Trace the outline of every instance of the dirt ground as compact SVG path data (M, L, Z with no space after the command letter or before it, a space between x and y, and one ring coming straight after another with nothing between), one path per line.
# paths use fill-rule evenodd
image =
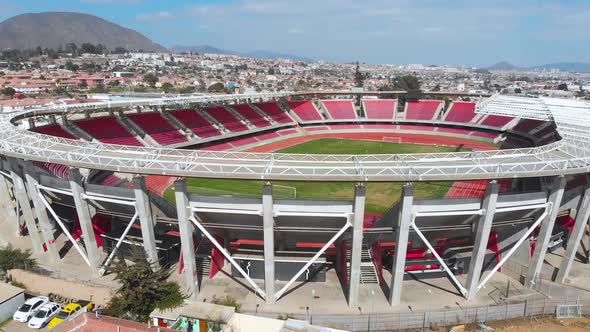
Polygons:
M520 318L511 320L490 322L485 324L498 332L586 332L590 331L590 318L572 319L564 319L558 320L554 318L546 317L541 317L537 318ZM454 330L450 327L447 331L465 332L470 331L486 331L473 324L470 324L462 328L458 325Z

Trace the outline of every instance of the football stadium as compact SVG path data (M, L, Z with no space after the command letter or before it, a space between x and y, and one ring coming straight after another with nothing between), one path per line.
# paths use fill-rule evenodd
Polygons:
M136 248L143 248L154 268L173 268L180 276L187 294L197 300L217 279L246 290L267 305L279 305L302 285L312 284L316 290L336 278L339 296L348 308L358 307L363 287L376 284L391 306L403 304L404 280L446 280L457 289L459 296L471 301L496 275L506 274L530 288L540 283L547 253L557 249L566 250L553 280L566 282L590 214L590 192L586 175L590 169L590 102L550 98L432 94L413 101L403 92L284 92L246 95L209 95L119 100L48 107L0 114L0 197L13 211L15 231L28 240L33 251L56 263L62 260L62 247L67 245L96 278L106 274L114 260L129 257Z

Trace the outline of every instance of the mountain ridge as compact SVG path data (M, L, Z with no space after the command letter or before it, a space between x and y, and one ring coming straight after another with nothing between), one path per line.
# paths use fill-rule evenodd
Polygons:
M141 50L145 51L168 52L166 48L154 42L142 34L132 29L127 28L93 15L74 12L57 12L28 13L17 15L0 22L0 50L11 49L30 49L38 47L58 49L68 43L75 43L79 45L83 43L104 44L108 49L113 50L117 47L122 47L131 51Z

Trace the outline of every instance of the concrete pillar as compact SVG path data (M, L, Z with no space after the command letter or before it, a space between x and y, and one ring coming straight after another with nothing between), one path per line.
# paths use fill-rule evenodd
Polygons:
M412 184L407 184L402 187L402 195L399 216L394 225L395 235L395 254L392 265L389 301L391 305L396 305L400 303L401 299L402 284L403 284L406 261L406 257L410 226L413 218L412 212L414 189Z
M19 219L17 214L17 210L16 201L13 199L11 190L9 186L8 181L3 175L0 175L0 208L6 208L8 211L8 216L12 217L16 217L17 225Z
M31 162L27 162L25 175L28 191L33 203L35 209L35 213L39 222L39 227L41 230L41 234L47 251L46 252L50 262L55 263L59 261L59 254L55 242L53 225L51 223L47 213L47 209L41 198L41 194L37 186L38 182L33 173L33 166Z
M183 272L188 296L193 299L197 297L199 292L198 281L196 278L196 262L195 258L194 233L195 227L190 218L193 214L190 208L189 201L189 197L187 191L185 179L175 181L175 194L177 209L180 236L181 240L181 244L184 266Z
M565 253L562 259L555 281L561 283L565 283L570 271L573 262L577 253L578 248L584 235L590 216L590 186L587 186L584 193L577 215L573 230L568 240Z
M565 187L566 181L564 176L558 176L553 179L548 199L550 210L546 218L543 220L537 237L535 250L529 265L529 269L525 281L525 286L529 287L533 287L536 279L541 271L546 253L548 248L548 244L553 230L556 218L558 214Z
M17 200L23 215L29 235L31 240L33 252L38 254L43 253L42 241L36 223L36 219L34 215L33 210L30 204L30 200L26 190L25 182L24 182L20 168L16 160L12 159L10 163L11 165L11 175L13 182L13 188L16 200Z
M92 218L94 214L91 210L87 201L83 197L85 191L79 168L70 168L70 185L76 208L77 215L80 223L86 251L91 269L96 276L99 276L99 269L100 261L99 252L92 223Z
M477 287L479 283L487 250L487 246L491 230L495 212L498 195L498 183L494 180L489 183L486 189L483 199L481 208L485 211L483 215L481 215L477 223L474 245L469 266L469 271L467 277L466 290L467 288L467 299L469 300L474 299L478 291Z
M268 304L273 304L275 301L274 293L275 294L275 261L274 230L273 197L271 184L268 183L263 186L263 194L262 198L263 210L263 225L264 247L265 284L266 302Z
M134 191L136 202L136 207L141 226L141 230L144 248L147 257L153 269L156 270L159 268L159 261L155 237L154 227L156 226L156 221L153 215L150 201L147 193L147 189L144 177L138 176L133 178Z
M360 283L360 271L362 251L363 235L363 228L366 194L366 187L362 184L358 184L355 186L354 209L351 253L348 299L348 303L349 307L354 307L358 306Z

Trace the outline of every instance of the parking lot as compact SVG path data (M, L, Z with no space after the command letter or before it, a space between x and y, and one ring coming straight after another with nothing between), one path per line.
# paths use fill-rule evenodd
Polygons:
M1 328L0 327L0 331L5 332L20 332L43 331L47 331L47 328L39 329L32 329L28 327L26 323L20 323L15 321L11 321L6 325Z

